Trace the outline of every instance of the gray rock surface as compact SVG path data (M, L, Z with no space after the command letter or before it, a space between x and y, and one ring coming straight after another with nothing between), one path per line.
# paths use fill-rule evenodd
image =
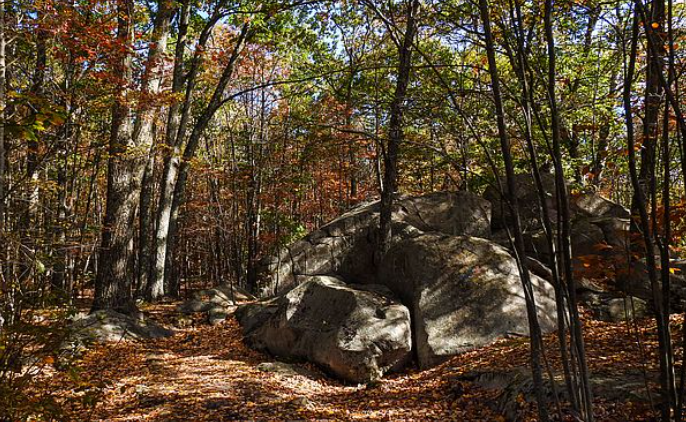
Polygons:
M410 359L411 343L410 315L408 309L393 298L391 292L380 286L350 286L333 277L313 276L287 293L274 299L241 306L235 314L243 328L246 342L254 348L279 356L305 359L317 364L327 371L342 379L352 382L367 382L376 380L388 371L401 367Z
M482 346L507 335L528 335L528 323L523 290L515 260L504 248L486 239L464 236L454 236L432 233L399 242L389 250L381 266L381 282L399 296L402 302L411 308L416 351L420 366L424 368L437 364L449 357L474 348ZM541 278L532 275L537 304L539 321L544 332L550 332L556 328L556 315L553 287Z
M578 214L595 217L603 216L604 217L629 218L630 214L629 210L597 193L583 193L585 194L573 195L570 199L570 209L573 213Z
M619 322L628 320L645 318L648 314L648 309L647 302L639 298L629 296L623 297L610 293L585 291L580 294L579 299L586 307L590 309L595 319L611 322Z
M380 202L374 201L357 207L313 232L264 261L262 266L259 297L273 296L287 291L297 285L299 276L322 275L335 275L361 283L376 283L377 266L374 261L375 239L379 218ZM490 236L490 221L491 205L487 200L467 192L437 192L418 197L400 197L395 201L393 212L395 240L419 235L425 231L440 231L448 234L486 237Z
M209 325L216 325L220 324L225 321L228 316L232 315L236 308L235 306L230 307L226 308L221 306L217 306L210 309L207 313L207 317Z
M570 216L573 220L578 217L610 217L624 219L631 217L629 210L597 193L582 193L569 196L570 204ZM515 175L516 194L520 208L523 231L535 231L543 227L540 220L541 214L540 199L535 181L529 172ZM512 215L497 186L489 186L484 193L484 198L492 202L492 227L495 231L510 227L512 223ZM546 172L541 172L541 179L544 191L550 220L554 223L558 217L557 210L555 188L555 179L553 174ZM504 176L501 176L501 183L505 183Z
M509 240L502 229L509 224L509 215L498 193L491 188L482 198L470 193L437 192L419 197L397 197L393 210L393 237L390 250L382 257L375 253L380 207L379 201L360 205L263 261L258 296L274 298L241 306L236 313L249 345L276 355L306 359L349 381L373 380L409 356L409 337L412 330L413 348L421 368L433 366L456 354L479 347L509 335L526 336L529 332L525 299L516 262L508 250ZM596 194L575 195L572 201L573 253L578 265L583 255L594 255L609 261L606 269L614 271L614 260L626 257L627 210ZM551 256L541 229L538 193L529 175L517 175L517 195L524 207L525 236L530 254L526 263L532 274L540 325L545 333L556 329L556 313L551 271L546 266ZM624 312L623 303L613 299L602 303L601 318L612 319ZM370 331L369 326L384 328L377 335L403 334L390 341L380 340ZM543 174L543 184L551 193L554 189L553 175ZM553 195L547 193L552 221L557 219ZM393 317L377 318L390 313L383 307L390 307ZM378 284L384 285L387 291L379 290ZM409 308L408 312L393 296Z
M463 382L470 382L484 389L495 390L499 392L496 398L491 404L492 410L503 416L504 420L510 422L519 422L525 420L523 417L530 403L536 402L536 393L530 369L518 367L506 370L486 369L457 375L448 381L452 391L461 392ZM609 401L637 401L648 403L659 398L659 392L654 390L648 393L645 387L650 384L657 385L658 375L652 372L646 374L642 371L629 370L622 373L612 373L594 372L593 376L590 381L594 396ZM565 400L565 392L564 381L560 375L554 378L554 384L546 377L543 387L543 396L548 402L553 407L556 400Z
M190 299L180 304L177 308L177 311L184 314L190 314L209 311L214 305L208 301L204 301L199 299Z
M524 231L533 231L541 228L540 217L541 213L540 208L540 201L535 182L533 178L529 173L515 175L515 184L516 188L515 192L520 208L520 214L522 225ZM492 228L494 231L501 230L507 227L511 227L512 221L512 216L508 206L501 194L500 189L496 186L488 186L484 193L484 198L490 201L492 205ZM542 183L546 191L546 199L549 212L549 217L553 221L557 220L556 202L554 194L555 190L555 185L554 176L549 173L545 172L541 174ZM505 177L501 175L500 180L505 187Z
M596 216L576 215L572 221L571 227L572 253L576 263L581 266L581 256L596 255L606 261L609 265L618 266L626 263L629 231L629 218L610 216ZM524 233L526 250L529 256L546 263L552 262L552 256L543 229L535 227ZM511 247L505 230L499 230L492 236L493 240L507 248Z
M262 362L255 368L262 372L275 374L279 376L287 378L301 376L314 379L320 377L316 373L300 366L295 365L282 362Z
M81 345L96 342L142 340L159 338L171 336L174 332L150 320L136 318L110 310L101 310L90 314L82 314L76 317L74 321L71 325L72 334L70 335L69 342Z
M572 250L575 257L598 254L607 259L613 259L626 251L630 213L627 209L597 193L581 193L569 195L570 205L570 217L572 225ZM541 219L540 200L535 182L530 174L517 174L515 180L517 197L519 202L522 224L528 255L545 263L550 263L552 259L543 230ZM512 226L511 214L498 189L494 186L489 186L483 196L492 203L492 238L498 243L509 248L509 240L505 229ZM558 217L555 196L555 180L552 174L543 172L541 176L548 208L550 221L555 225Z
M206 313L208 324L215 325L220 324L230 315L236 310L236 301L240 301L255 300L253 296L239 288L226 285L221 285L211 289L206 289L193 292L190 299L184 302L177 307L177 311L183 314Z
M599 253L601 245L606 241L603 229L588 219L584 218L573 223L571 236L572 250L573 256L577 257L587 255L591 255Z

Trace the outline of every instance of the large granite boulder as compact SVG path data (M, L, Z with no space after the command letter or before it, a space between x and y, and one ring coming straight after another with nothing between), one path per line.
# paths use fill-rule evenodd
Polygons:
M471 349L476 348L508 335L528 335L529 329L523 289L516 262L506 249L486 239L464 236L453 236L436 233L431 233L401 241L394 245L385 256L380 271L381 282L393 291L409 307L412 313L416 352L420 366L424 368L437 364L449 357ZM556 312L553 287L542 279L532 274L539 321L543 332L550 332L556 328Z
M523 231L536 231L542 228L541 216L540 197L537 186L532 175L528 173L515 174L515 192L520 210L520 215ZM573 220L578 217L612 217L627 220L630 216L630 212L624 207L606 198L600 194L592 193L577 193L569 195L569 204L570 216ZM483 196L492 203L492 227L495 232L512 226L512 216L509 208L501 193L501 189L496 185L490 185L485 191ZM557 221L558 215L554 174L547 172L541 172L540 174L549 217L553 224ZM500 175L500 180L505 190L505 177Z
M361 205L346 213L272 256L264 261L261 269L258 297L270 297L285 292L297 285L299 276L322 275L335 275L361 283L375 284L378 264L374 262L375 240L379 222L380 202L376 201ZM394 241L418 235L426 231L437 231L454 235L466 235L489 238L491 206L487 200L468 192L436 192L418 197L400 197L393 202Z
M398 197L393 206L393 237L390 251L384 256L375 255L380 206L379 201L362 205L334 220L267 260L262 271L260 296L274 298L239 307L236 316L243 328L248 345L275 355L302 358L316 363L343 379L356 382L371 380L407 360L413 347L421 367L429 367L461 352L482 346L507 335L528 335L528 321L523 291L516 262L506 249L487 239L491 236L490 202L471 193L439 192L419 197ZM533 274L539 317L544 333L557 327L553 286ZM543 264L532 259L540 273L549 273Z
M593 217L615 217L625 219L630 217L630 213L628 209L606 198L598 193L581 193L570 196L570 211L575 214Z
M335 277L321 276L312 276L287 293L273 299L241 306L235 314L242 326L246 341L252 347L278 356L305 359L315 363L338 377L351 382L367 382L376 380L386 372L400 367L410 359L412 346L409 310L395 299L389 291L381 286L361 286L347 285Z
M540 220L541 213L540 208L540 200L536 184L531 174L524 173L515 175L515 192L518 202L522 227L524 231L538 230L542 226ZM490 185L484 192L484 198L490 201L492 205L492 227L494 231L501 230L512 226L513 218L507 202L501 193L501 189L496 185ZM541 172L541 180L546 193L545 197L550 219L555 222L557 218L555 192L555 182L553 174ZM503 189L507 189L505 175L499 177Z

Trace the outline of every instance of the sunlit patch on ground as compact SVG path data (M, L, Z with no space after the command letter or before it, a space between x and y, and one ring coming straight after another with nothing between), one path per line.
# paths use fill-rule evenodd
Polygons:
M506 340L455 358L436 368L421 372L411 369L404 373L392 375L374 385L345 385L328 377L312 365L300 364L310 375L282 376L257 370L258 364L275 359L248 349L243 343L240 328L235 320L231 318L221 326L213 327L198 324L193 328L180 329L174 337L143 343L115 343L99 346L87 354L82 362L84 383L103 385L101 401L91 411L73 407L70 416L73 420L96 421L275 421L308 420L423 421L497 421L502 419L490 409L499 392L480 389L468 383L454 380L462 373L489 368L504 370L525 364L529 357L527 339ZM634 325L591 322L586 323L588 354L591 367L595 374L617 374L631 370L654 371L656 366L654 326L648 320ZM596 410L600 421L639 420L649 409L645 403L613 402L598 396ZM51 380L52 388L62 388L65 396L77 394L59 374ZM172 305L152 309L154 317L164 321L173 318ZM547 339L549 365L557 367L556 339L551 337ZM523 404L523 414L534 415L532 406ZM680 331L681 319L674 319L675 332ZM647 358L641 358L641 349Z

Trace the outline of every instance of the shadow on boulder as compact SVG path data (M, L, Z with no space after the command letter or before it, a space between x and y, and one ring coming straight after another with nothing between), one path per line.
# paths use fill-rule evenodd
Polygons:
M238 309L236 316L243 328L246 342L252 347L282 357L305 359L314 363L343 380L357 383L375 381L387 372L401 367L410 359L411 345L410 315L408 309L397 301L387 289L381 286L350 286L333 277L313 276L286 294L271 300L245 305Z
M70 327L70 333L62 346L62 350L68 350L73 353L78 353L92 344L100 342L141 341L172 336L174 331L166 328L149 319L139 318L127 315L111 310L101 310L88 314L80 314L75 317Z
M504 248L485 239L465 236L452 236L436 233L429 233L418 237L402 241L393 246L385 256L381 270L381 282L396 294L411 310L416 351L420 367L425 368L433 366L452 356L487 344L508 335L525 336L529 334L529 329L524 292L515 260ZM546 281L531 274L540 325L544 333L551 332L556 328L556 311L553 287Z

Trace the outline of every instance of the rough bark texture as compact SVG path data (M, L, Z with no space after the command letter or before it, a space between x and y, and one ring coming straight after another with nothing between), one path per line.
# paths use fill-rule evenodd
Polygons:
M152 142L152 128L155 107L149 102L159 90L162 73L162 58L168 34L169 16L168 2L163 0L158 3L158 15L143 80L143 89L135 109L130 106L132 93L128 87L133 77L132 56L126 51L116 64L124 82L113 107L108 169L107 201L94 301L93 310L106 309L125 310L131 308L133 280L131 269L136 214L140 201L141 185ZM134 45L134 27L133 23L134 3L129 0L121 0L118 4L118 42L124 46Z
M130 251L134 234L135 214L139 199L139 191L145 162L138 147L133 141L133 125L130 118L129 91L124 87L118 94L113 105L108 167L106 211L104 222L98 268L95 285L95 294L92 310L109 309L126 309L131 303L131 281L128 276ZM122 45L131 45L134 32L132 17L134 6L131 0L120 0L117 5L119 14L117 41ZM122 53L122 57L117 59L116 65L124 81L129 82L132 77L132 59L128 53Z

